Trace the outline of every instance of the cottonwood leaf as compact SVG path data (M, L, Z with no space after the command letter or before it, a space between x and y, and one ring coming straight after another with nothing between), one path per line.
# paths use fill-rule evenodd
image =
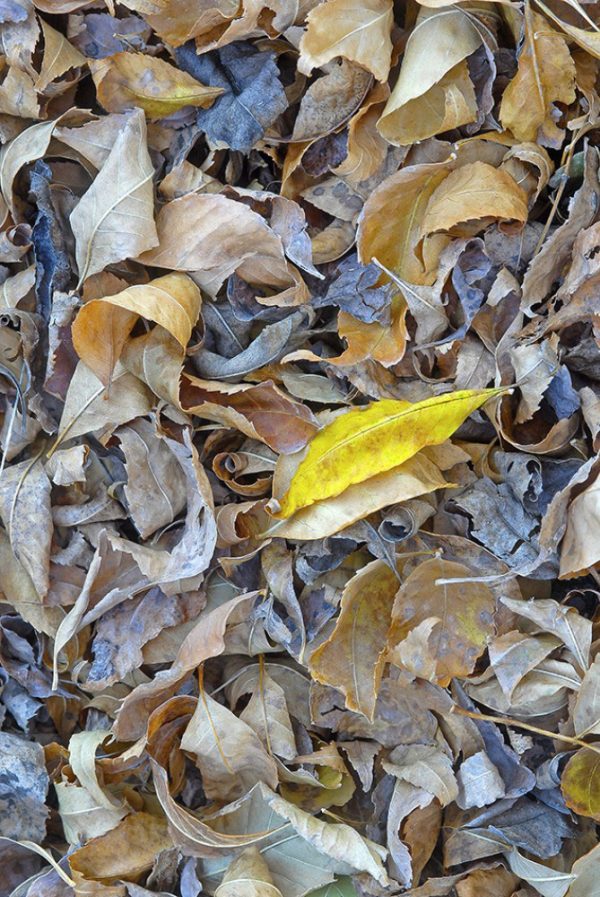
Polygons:
M363 714L369 719L373 719L378 690L385 663L384 653L394 600L398 587L398 577L383 560L375 560L361 569L347 584L341 598L340 613L334 630L329 638L312 653L309 663L310 673L316 681L333 686L344 693L347 708Z
M524 41L519 55L517 73L504 92L500 108L500 118L502 125L513 133L518 140L537 142L553 148L560 148L565 133L557 126L554 115L555 103L571 104L575 99L575 66L564 37L551 29L546 19L531 9L528 1L524 8Z
M405 167L378 186L366 201L358 220L357 243L360 262L367 264L375 259L411 284L429 284L435 281L437 255L418 257L416 250L422 235L422 225L429 199L436 189L449 174L450 169L446 162Z
M109 264L133 257L157 245L159 241L154 220L154 205L152 181L154 170L147 148L145 120L142 111L138 109L131 114L116 139L112 149L99 174L71 214L70 221L76 242L76 256L80 285L90 276L102 270Z
M586 672L578 692L573 710L573 722L575 733L579 738L591 734L600 734L600 658L596 658Z
M438 445L447 439L463 422L468 416L492 398L502 393L502 388L449 393L414 403L385 399L373 403L364 410L355 409L342 415L320 431L310 443L307 454L298 467L288 490L278 503L279 507L272 513L279 518L289 517L299 509L340 494L348 487L391 469L406 461L427 445Z
M431 559L420 564L404 581L396 598L392 613L392 624L388 641L392 648L400 642L417 626L433 616L439 618L427 640L428 652L435 661L435 678L439 685L447 685L453 677L468 675L473 669L478 658L485 649L488 637L494 632L495 599L492 592L484 584L465 581L459 583L443 582L438 584L437 580L471 577L465 565L439 559Z
M236 271L248 283L256 282L276 288L289 287L292 281L285 259L282 242L261 216L244 205L221 195L191 194L164 204L157 217L158 240L153 244L157 247L144 253L139 260L144 264L181 271L196 271L196 281L215 295L225 279Z
M567 806L580 815L600 821L600 755L595 751L582 748L570 759L565 767L561 777L561 790Z
M150 870L158 853L171 847L172 843L165 818L144 812L138 812L129 815L113 829L101 837L93 839L79 849L69 855L69 863L72 873L82 885L87 881L117 880L122 878L134 879L146 871Z
M118 293L87 302L79 311L72 326L73 345L79 356L105 385L109 383L116 363L139 316L159 324L177 340L182 350L186 347L199 314L201 302L200 291L191 278L183 274L173 273L144 284L133 285Z
M526 222L528 214L526 193L507 172L481 161L477 161L453 171L436 189L430 197L421 227L421 232L423 236L440 231L447 231L464 222L493 218Z
M247 847L238 857L234 858L224 874L222 882L215 892L215 897L282 897L281 893L273 883L268 865L256 847Z
M54 529L51 513L51 484L40 460L27 460L4 469L0 482L0 515L11 545L14 556L27 572L40 598L44 599L48 592L51 543Z
M204 85L191 76L161 59L145 54L126 51L102 59L89 61L90 68L96 87L98 100L108 112L123 112L134 106L141 108L149 118L160 118L171 115L186 106L209 107L223 92L222 88Z
M378 123L378 131L390 141L402 145L411 143L476 120L477 106L475 92L465 60L479 48L482 42L482 35L476 24L476 20L462 8L446 9L442 12L420 9L416 24L407 41L399 77Z
M274 760L267 752L255 732L241 719L201 689L196 709L182 737L181 747L195 756L197 765L202 775L203 787L207 797L222 800L234 800L246 793L258 782L263 782L275 788L278 782L278 771Z
M35 87L38 92L43 92L49 84L71 69L83 66L86 62L85 57L61 34L44 21L40 19L44 40L44 53L40 73L35 83Z
M385 81L388 76L391 62L392 44L390 35L393 24L393 14L392 3L387 0L367 0L361 4L353 0L328 0L310 10L307 19L307 27L300 43L299 70L309 76L315 67L322 67L336 57L342 56L362 66L371 72L378 81Z

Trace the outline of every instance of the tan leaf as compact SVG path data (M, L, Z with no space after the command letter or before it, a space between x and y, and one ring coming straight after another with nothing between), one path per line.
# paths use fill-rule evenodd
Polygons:
M494 630L493 618L495 609L495 601L492 592L483 584L466 582L437 584L436 580L470 577L468 569L461 564L437 559L422 562L404 581L394 604L389 642L393 647L406 638L413 629L427 619L435 616L441 619L433 628L427 642L429 653L436 661L436 679L439 684L446 685L454 676L466 676L472 671L478 658L485 649L487 638Z
M391 619L391 610L398 587L398 577L383 560L375 560L361 569L347 584L342 595L340 613L334 630L329 638L312 653L309 663L311 674L316 681L333 686L344 693L347 708L361 713L369 719L373 719L378 690L385 662L384 650Z
M526 1L524 11L524 41L519 55L517 73L504 92L500 109L500 118L502 125L513 133L518 140L537 142L556 149L562 145L564 133L557 125L553 114L555 103L571 104L575 99L575 67L564 37L550 28L546 19L538 13L532 11L530 3Z
M154 205L152 181L154 170L147 149L145 119L140 109L129 116L100 172L71 214L70 220L76 242L76 256L80 285L90 276L102 270L109 264L133 257L158 244L158 238L154 221Z
M367 68L381 83L387 79L391 63L392 45L390 35L393 24L393 10L391 0L367 0L359 4L354 0L328 0L309 11L307 19L307 28L300 43L300 55L298 69L309 76L313 68L322 67L336 57L342 56Z
M72 873L81 882L90 880L111 883L123 878L134 880L144 872L150 870L158 853L171 847L172 843L165 818L152 815L145 812L129 814L117 827L104 835L88 842L69 856L69 863Z
M253 846L244 849L240 855L232 860L224 875L221 883L215 892L215 897L282 897L281 892L274 886L268 865L257 848Z
M421 232L423 236L442 231L449 231L460 223L490 219L513 220L525 222L528 216L527 199L525 192L506 171L478 161L464 166L452 172L437 188L431 195L421 226Z
M207 797L226 801L238 799L260 781L276 789L278 781L278 774L275 762L265 749L255 732L242 720L207 694L202 687L195 711L182 737L181 748L195 756L197 765L202 775L203 787Z
M177 340L183 351L186 347L199 314L201 301L200 290L186 274L173 273L149 282L131 286L121 292L87 302L78 313L72 326L73 344L79 356L104 384L109 384L114 367L139 316L159 324Z
M44 91L49 84L71 69L80 67L86 64L86 58L60 33L43 20L40 20L44 39L44 53L40 73L35 83L35 89L40 92Z
M560 578L567 578L584 575L600 561L600 547L599 543L600 527L600 480L596 479L574 498L568 507L567 516L567 528L561 545L560 558Z
M134 106L141 108L151 118L161 118L170 115L187 106L207 108L224 92L222 88L207 87L183 71L156 57L141 53L121 52L109 57L89 62L99 101L108 112L122 112Z
M450 170L446 162L405 167L379 185L367 200L359 218L357 241L360 260L366 264L376 259L408 282L414 284L432 284L435 279L436 255L431 259L417 257L417 247L422 235L422 227L429 199L436 189L448 175Z
M257 283L277 289L288 289L293 283L284 255L282 242L261 216L244 205L220 195L200 194L189 194L164 205L157 216L158 245L141 256L139 260L144 264L181 271L193 271L198 284L214 295L228 276L236 272L250 284Z

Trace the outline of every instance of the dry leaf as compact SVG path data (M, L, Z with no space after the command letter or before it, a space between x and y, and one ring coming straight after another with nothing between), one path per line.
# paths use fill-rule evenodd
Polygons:
M389 73L392 51L390 34L393 22L393 10L389 0L368 0L360 5L353 0L326 0L326 2L311 9L307 19L307 27L300 44L299 70L309 76L314 67L322 67L336 57L342 56L365 67L380 81L385 81Z
M384 652L391 618L391 610L398 587L398 576L384 561L376 560L364 567L347 584L341 598L340 613L336 626L329 638L312 653L309 663L311 674L316 681L333 686L344 693L348 709L359 712L372 720L385 660Z
M100 102L108 112L123 112L134 106L141 108L149 118L160 118L170 115L187 106L207 108L222 93L222 89L203 85L195 79L161 59L143 54L123 52L103 59L90 61L90 68Z

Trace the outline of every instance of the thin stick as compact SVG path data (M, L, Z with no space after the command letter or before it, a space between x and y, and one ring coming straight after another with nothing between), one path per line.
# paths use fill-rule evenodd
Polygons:
M501 724L523 729L549 738L590 750L600 755L600 746L593 744L589 744L579 738L552 732L517 720L510 717L500 716L495 716L466 710L455 705L452 705L451 712L477 720Z

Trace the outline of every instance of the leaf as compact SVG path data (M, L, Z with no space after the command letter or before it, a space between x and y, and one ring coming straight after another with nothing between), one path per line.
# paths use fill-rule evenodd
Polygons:
M49 586L49 571L51 544L54 529L50 511L50 497L51 485L39 459L18 463L4 470L0 482L0 515L10 542L13 554L29 576L39 597L45 599Z
M175 455L170 449L167 443L148 421L140 419L117 430L115 434L119 440L124 454L127 474L127 484L124 489L132 519L142 538L147 538L157 530L171 523L185 506L187 497L185 474Z
M518 61L518 72L504 91L500 109L500 119L504 128L508 129L521 141L539 141L542 145L557 148L561 146L565 134L557 126L553 116L554 104L560 102L568 105L575 100L575 68L565 39L550 28L545 18L532 10L528 1L524 9L524 38Z
M546 632L550 632L559 638L571 652L578 668L582 673L588 668L592 633L590 621L579 614L575 608L562 606L552 599L532 599L528 601L513 599L504 595L501 602L514 612L530 620Z
M596 752L582 748L570 759L564 769L561 779L561 790L567 806L579 814L596 820L600 819L600 755Z
M269 380L256 385L241 384L230 385L186 375L182 384L181 403L184 410L210 420L214 420L237 429L249 436L260 440L278 452L289 453L302 449L317 430L316 420L307 407L289 398Z
M202 687L194 713L182 737L181 747L195 756L197 765L202 775L203 787L207 797L224 800L234 800L246 793L260 781L277 788L278 778L277 767L274 760L267 752L255 732L239 718L208 695Z
M432 283L435 279L435 258L430 264L427 258L419 258L416 250L422 235L422 225L429 199L436 189L448 175L450 169L444 162L435 164L407 166L384 181L368 198L358 219L357 242L360 262L366 264L376 259L411 284Z
M222 89L205 85L161 59L140 53L120 52L103 59L89 61L90 68L96 87L98 99L107 111L121 113L135 106L143 110L149 118L155 119L171 115L184 107L208 107L222 94Z
M316 681L333 686L344 693L346 708L361 713L373 721L378 690L385 662L384 650L391 618L391 611L398 586L397 576L384 561L376 560L361 569L347 584L341 598L340 613L334 630L327 640L312 653L309 663L311 674Z
M475 52L482 43L482 34L476 18L465 7L458 9L445 9L440 12L420 9L415 27L408 38L399 77L378 123L379 132L389 140L400 145L409 144L473 121L477 118L477 106L475 92L465 60Z
M152 407L151 394L141 381L119 366L115 369L109 390L83 362L79 362L72 377L66 397L59 428L59 435L57 443L67 437L72 438L90 432L113 430L118 426L136 417L146 414Z
M594 480L572 500L567 511L567 527L561 547L561 556L560 577L567 579L571 577L583 575L597 564L600 556L594 540L589 538L589 534L597 529L600 512L600 484L599 480Z
M326 2L312 9L307 16L307 28L300 43L299 70L309 76L315 67L321 68L336 57L342 56L368 69L378 81L386 81L391 64L392 46L390 34L393 23L392 4L386 0L370 0L360 5L353 0L326 0Z
M145 264L182 271L196 271L196 283L215 295L224 280L236 271L248 284L256 280L277 289L289 287L292 282L284 257L282 243L261 216L239 203L220 195L189 194L164 205L157 216L158 241L152 245L158 247L143 254L139 261Z
M503 391L490 389L449 393L414 404L391 400L382 400L372 404L365 410L355 410L345 413L319 432L311 442L307 454L300 464L286 493L279 502L279 506L274 516L284 518L317 501L338 495L350 486L397 466L411 457L427 445L438 445L450 436L472 412Z
M131 813L116 827L102 836L93 840L69 855L69 863L73 876L83 885L87 881L97 881L111 883L123 878L134 880L144 872L150 870L159 851L169 848L171 844L165 819L145 812Z
M589 734L600 734L600 657L594 661L586 672L578 692L573 710L573 722L575 733L578 737L583 737Z
M342 530L347 526L394 502L404 501L449 485L436 465L423 455L419 454L391 470L369 478L362 483L351 486L338 496L317 502L300 510L287 519L271 525L267 532L280 537L301 540L325 538Z
M131 112L124 127L119 133L111 151L95 181L79 202L69 218L76 242L76 255L80 285L90 276L102 270L106 265L136 256L159 243L154 223L152 179L154 172L146 145L146 128L142 111Z
M224 875L221 883L215 892L215 897L281 897L281 892L274 886L267 864L256 847L248 847L239 856L233 860Z
M435 680L445 686L454 676L467 676L473 669L477 659L485 650L487 639L494 630L495 601L492 592L481 583L469 582L454 583L437 581L465 577L467 570L463 565L438 559L425 560L405 579L398 593L392 612L392 623L388 642L392 648L403 640L413 629L432 616L439 618L427 640L428 652L435 661Z
M423 236L440 231L450 230L462 222L477 221L481 219L495 218L525 222L528 215L526 194L508 173L483 162L478 161L453 171L436 189L431 196L421 226L421 232Z
M288 102L274 54L270 52L260 52L250 43L239 41L212 52L198 56L194 48L186 45L177 50L176 59L184 70L213 86L221 94L211 108L199 114L197 122L212 141L223 143L232 149L248 153L255 144L264 137L266 131L287 108Z
M86 62L85 57L57 31L42 19L41 24L44 40L44 54L40 73L35 83L35 91L42 92L54 81L71 69L83 66Z
M201 298L199 289L189 277L183 274L170 274L145 284L134 285L121 292L87 302L79 311L72 326L73 345L79 356L105 385L109 384L114 367L135 324L139 315L158 324L175 337L182 349L186 348L200 311Z

